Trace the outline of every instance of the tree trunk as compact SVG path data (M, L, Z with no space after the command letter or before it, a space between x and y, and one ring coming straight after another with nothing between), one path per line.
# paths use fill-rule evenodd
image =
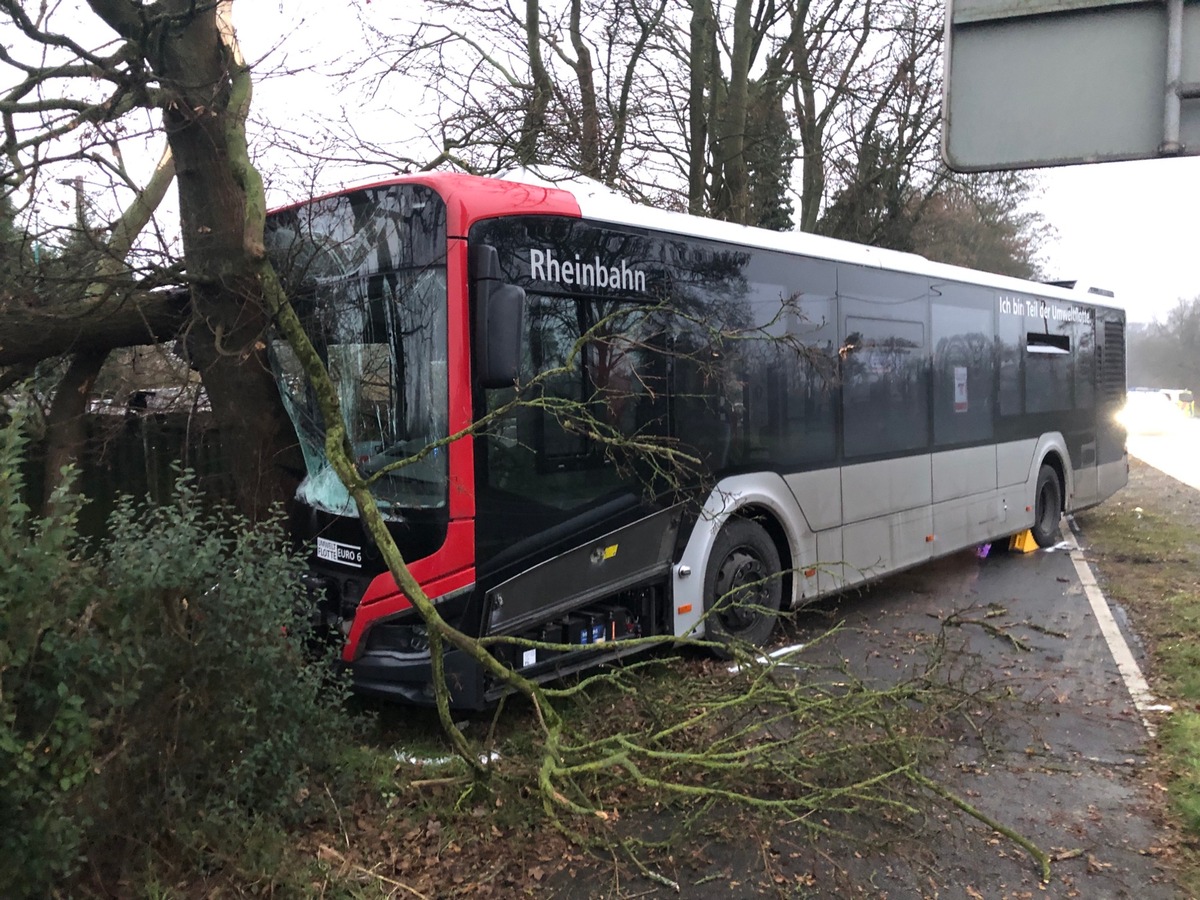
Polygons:
M44 473L43 515L51 515L55 492L61 488L73 490L76 485L78 470L69 479L63 471L69 466L76 466L82 458L86 442L86 424L85 415L92 389L109 351L100 350L76 353L58 386L46 422L47 428Z
M164 127L175 159L185 262L192 289L192 319L189 345L201 374L233 473L238 507L254 519L265 517L276 502L290 503L303 470L302 458L265 355L265 333L270 321L262 302L261 269L265 264L263 241L265 202L262 184L249 159L245 123L250 97L250 72L241 59L231 24L232 0L200 5L191 0L163 0L145 7L130 0L89 0L91 7L142 54L162 83Z
M572 0L570 11L570 36L576 56L573 64L580 92L581 115L579 141L580 151L580 173L596 180L602 179L600 152L600 120L591 53L581 33L581 0Z
M526 35L532 79L531 94L525 113L517 146L517 162L524 167L534 166L540 161L538 153L539 138L544 130L546 113L553 95L553 84L542 57L539 8L537 0L526 0Z
M718 217L740 224L749 224L749 183L747 159L745 151L747 117L749 102L749 75L754 39L751 24L751 0L737 0L734 10L734 29L730 65L730 76L726 99L719 122L720 135L715 147L715 164L722 174L724 191L714 212Z
M707 204L708 117L705 101L706 86L717 78L713 73L712 49L714 21L709 0L692 0L692 14L690 26L689 71L690 80L688 113L689 125L688 157L689 163L688 190L688 209L692 215L705 215Z
M0 366L30 363L71 352L90 352L159 342L173 338L188 319L188 297L180 292L135 292L106 298L90 298L67 306L35 307L11 302L0 306Z

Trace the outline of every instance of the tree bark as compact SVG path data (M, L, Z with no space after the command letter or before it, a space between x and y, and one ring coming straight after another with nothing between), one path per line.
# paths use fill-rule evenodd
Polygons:
M581 174L597 180L602 178L600 146L600 120L591 53L582 35L581 24L581 0L571 0L569 30L575 57L572 67L575 71L580 92L581 115L579 141Z
M35 307L11 301L0 307L0 366L9 366L35 362L62 354L106 351L120 347L154 343L172 339L188 320L188 295L180 291L130 293L121 297L92 299L63 306Z
M712 46L714 21L709 0L692 0L692 14L690 24L689 70L688 139L688 209L692 215L703 215L707 209L708 136L709 120L706 108L705 95L712 68Z
M722 197L716 198L718 206L713 210L717 216L739 224L749 224L748 164L745 151L747 114L749 103L749 74L754 36L751 25L751 0L737 0L734 8L733 37L730 64L730 76L726 99L720 120L720 133L714 149L714 163L721 170L724 190Z
M250 162L245 127L251 92L249 69L241 59L231 22L232 0L198 5L192 0L162 0L146 6L127 0L88 0L92 8L140 53L161 81L163 125L175 159L185 263L192 288L191 354L200 371L233 473L238 507L256 520L267 515L275 503L290 503L305 467L265 355L265 333L271 322L262 301L263 234L266 201L260 178Z
M543 61L538 0L526 0L526 14L525 27L532 83L530 88L531 94L525 113L516 150L518 163L526 168L539 164L538 143L545 126L546 113L553 95L553 83Z
M44 473L43 515L50 515L53 511L53 502L57 489L73 490L78 474L77 468L71 477L66 476L67 467L77 465L82 457L86 442L86 421L84 417L93 387L108 354L108 350L93 350L76 354L58 385L47 419L47 444Z

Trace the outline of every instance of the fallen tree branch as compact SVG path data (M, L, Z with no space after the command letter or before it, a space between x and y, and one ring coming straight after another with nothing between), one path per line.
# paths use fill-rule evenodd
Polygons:
M915 771L909 774L913 781L966 813L1027 851L1039 863L1041 880L1045 884L1050 881L1050 856L1039 848L1029 839L992 818L956 794L921 773Z

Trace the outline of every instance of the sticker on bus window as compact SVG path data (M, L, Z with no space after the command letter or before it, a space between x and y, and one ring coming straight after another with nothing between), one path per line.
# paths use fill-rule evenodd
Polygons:
M968 371L967 367L957 366L954 369L954 411L957 413L968 411L968 398L967 383Z
M360 546L346 544L322 538L317 538L317 558L323 560L353 567L361 568L362 560L362 550Z

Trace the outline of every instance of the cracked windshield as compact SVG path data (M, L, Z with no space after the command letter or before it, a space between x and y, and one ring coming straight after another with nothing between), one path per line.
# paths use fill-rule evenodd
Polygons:
M356 463L363 474L375 478L372 489L386 517L401 518L404 509L442 507L446 502L448 473L446 448L430 446L447 435L447 369L445 239L444 206L428 188L392 186L319 201L274 215L267 230L268 248L295 307L333 379ZM292 349L279 335L272 342L272 361L286 407L299 435L308 472L296 495L304 502L333 514L356 515L355 506L324 453L325 427L315 396Z

